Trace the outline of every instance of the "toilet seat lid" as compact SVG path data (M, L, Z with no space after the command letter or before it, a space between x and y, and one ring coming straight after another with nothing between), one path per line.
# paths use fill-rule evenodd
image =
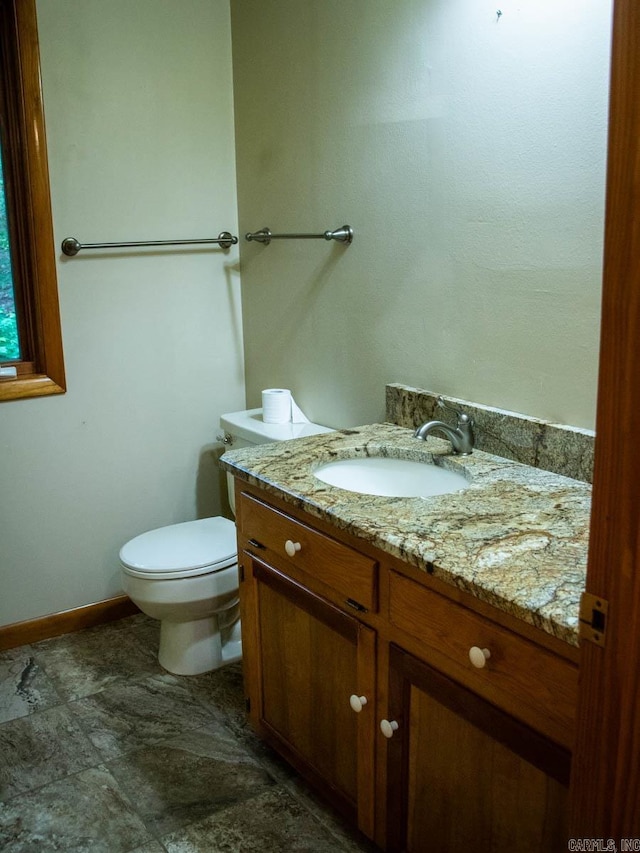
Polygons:
M170 572L183 572L210 567L213 572L218 568L223 568L235 561L237 552L235 523L220 516L170 525L143 533L126 543L120 550L120 560L125 567L150 574Z

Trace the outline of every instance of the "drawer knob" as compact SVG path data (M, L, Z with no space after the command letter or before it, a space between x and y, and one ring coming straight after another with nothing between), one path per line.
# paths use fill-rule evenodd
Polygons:
M485 648L482 649L474 645L469 651L469 659L473 666L477 668L484 668L488 659L490 658L491 654L489 649Z
M390 721L383 719L380 723L380 728L385 738L391 738L396 730L398 729L398 722L394 720Z
M290 557L294 557L296 553L301 550L301 544L298 542L294 542L291 540L286 540L285 545L285 550L286 554Z
M367 697L363 696L358 697L356 694L351 695L349 700L352 710L357 713L360 713L365 705L367 704Z

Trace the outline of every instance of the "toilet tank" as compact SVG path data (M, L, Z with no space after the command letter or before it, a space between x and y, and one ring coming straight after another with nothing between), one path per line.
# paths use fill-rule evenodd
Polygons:
M256 408L222 415L220 419L220 425L224 433L224 442L230 450L267 443L286 440L333 431L332 429L321 425L309 422L276 424L262 422L262 408ZM235 515L234 480L232 475L227 473L229 501Z

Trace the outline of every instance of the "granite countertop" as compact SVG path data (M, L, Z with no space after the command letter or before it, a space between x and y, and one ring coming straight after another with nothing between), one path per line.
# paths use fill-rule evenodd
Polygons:
M449 442L432 436L425 443L414 438L412 430L386 423L363 426L299 439L228 451L220 458L221 466L242 480L258 486L295 507L344 530L462 590L570 644L578 645L578 601L585 586L591 487L586 483L476 450L468 457L452 456ZM313 470L325 462L354 456L388 456L430 461L437 457L440 464L453 470L462 469L470 483L464 491L424 498L378 497L351 492L325 484L313 476Z

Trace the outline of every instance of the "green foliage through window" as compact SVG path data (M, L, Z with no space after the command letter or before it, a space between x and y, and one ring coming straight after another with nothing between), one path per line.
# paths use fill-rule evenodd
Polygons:
M4 179L1 161L0 157L0 362L20 359L20 347L18 335L13 282L6 204L4 189Z

